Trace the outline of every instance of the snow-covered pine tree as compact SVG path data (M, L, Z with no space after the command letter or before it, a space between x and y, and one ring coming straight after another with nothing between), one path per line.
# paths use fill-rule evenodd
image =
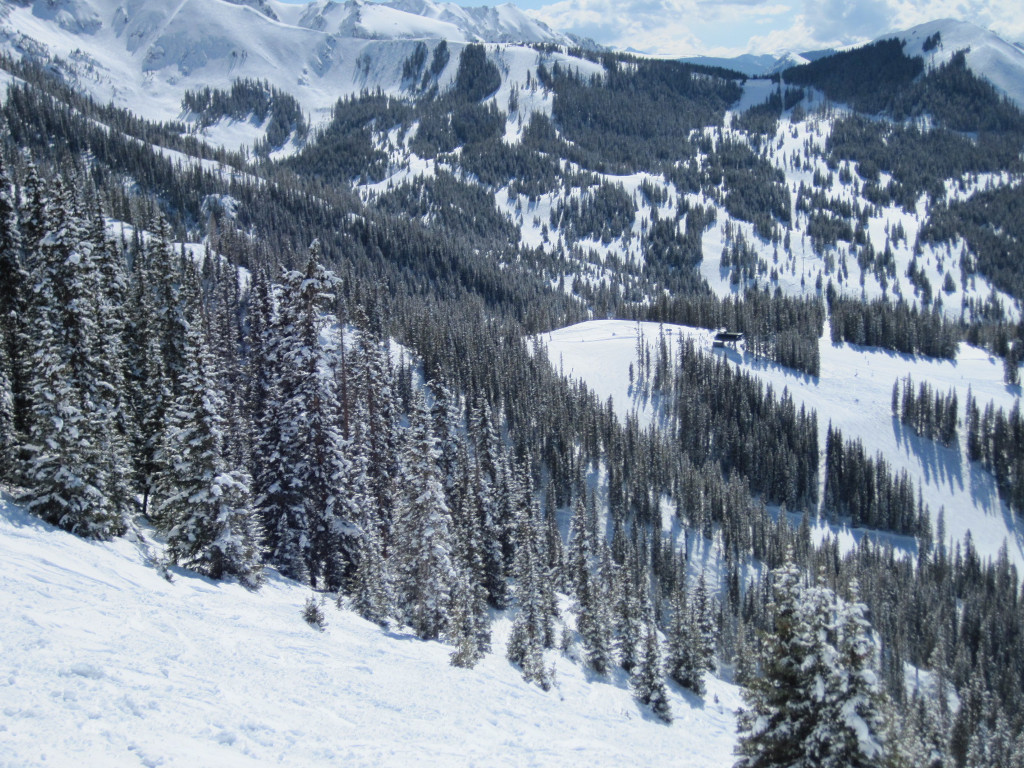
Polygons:
M224 452L225 423L222 413L224 401L219 388L217 372L202 329L201 319L197 317L186 337L187 366L180 382L180 393L173 403L159 461L164 470L157 483L154 514L167 528L168 555L173 562L215 579L233 576L250 589L260 584L262 563L259 528L252 505L249 477L244 471L229 468Z
M398 497L392 541L392 555L396 562L396 581L399 609L404 619L421 638L436 639L448 628L451 592L459 575L453 562L453 546L450 518L437 464L438 452L437 441L432 432L429 413L422 392L416 389L413 394L412 412L401 457L401 473L397 481Z
M3 363L9 402L4 406L10 410L5 418L11 419L5 426L5 437L0 439L7 447L0 446L5 466L0 469L0 477L10 479L15 468L12 450L18 439L17 435L24 427L26 359L24 325L26 314L26 297L28 290L28 277L22 262L22 241L19 228L18 211L10 178L5 165L0 157L0 343L3 347Z
M389 618L395 615L396 600L390 563L384 556L382 538L378 526L371 520L364 524L359 543L359 552L358 563L351 584L353 607L359 614L368 620L381 625L385 625Z
M814 679L821 712L817 725L809 740L811 754L821 768L864 768L881 765L885 752L885 706L875 667L876 650L870 636L870 627L865 617L866 607L858 601L858 588L856 582L850 586L852 602L841 601L829 590L820 586L811 592L815 599L807 601L824 618L826 641L818 645L819 662ZM821 621L812 621L812 626L821 626Z
M359 495L352 492L353 470L340 429L333 368L329 351L321 341L323 330L337 325L325 306L332 301L338 279L318 262L318 245L314 242L305 271L285 272L272 337L266 353L266 380L260 387L265 404L254 452L254 464L260 472L258 506L268 537L268 559L289 577L334 591L346 586L353 573L358 549L358 524L364 512L358 508Z
M544 574L540 549L539 512L534 501L531 505L519 510L516 539L515 572L516 579L515 592L518 611L515 617L506 652L507 658L521 667L525 679L536 683L547 691L551 685L550 675L544 664L543 653L547 636L552 636L549 598L546 592L550 590L550 585Z
M127 295L124 253L107 237L104 218L98 205L94 203L83 233L83 252L87 252L90 264L89 277L93 283L91 292L95 297L96 328L95 351L95 383L92 396L93 408L91 415L100 448L100 459L107 482L106 494L119 514L128 519L134 512L134 497L132 485L132 467L130 443L134 427L127 388L127 364L125 348L126 323L124 317Z
M336 324L333 314L325 312L325 305L333 300L339 280L319 263L319 243L313 243L305 273L291 272L285 275L282 317L286 325L280 359L291 376L290 396L284 403L284 434L289 480L298 491L302 510L296 513L307 521L308 541L304 555L312 584L337 591L345 585L353 570L358 542L358 522L362 514L349 490L352 470L340 429L334 374L329 355L321 340L322 330Z
M362 407L362 425L355 425L356 439L362 439L367 460L366 472L371 503L377 511L387 537L395 509L394 481L399 469L398 406L396 402L393 371L387 342L374 330L363 308L357 305L352 314L353 328L351 349L346 355L352 370L347 378L350 400Z
M479 639L479 585L474 583L464 572L454 581L448 633L450 642L456 647L450 657L450 663L454 666L472 669L482 657L484 652Z
M807 756L806 743L818 722L819 709L803 667L815 654L814 642L818 634L807 626L799 570L790 560L772 572L773 601L771 605L774 630L764 635L759 661L762 675L753 679L743 691L746 708L740 710L738 717L739 741L735 751L741 756L734 768L811 768L814 764Z
M105 407L103 371L108 369L96 311L102 300L97 294L98 278L90 246L84 245L81 207L70 185L60 185L51 215L45 221L46 230L30 260L33 265L25 342L31 361L28 392L29 418L24 477L29 489L22 500L30 510L49 522L85 537L105 538L122 534L126 527L126 509L130 500L119 495L118 484L110 478L110 435L116 430L115 414Z
M672 713L663 679L658 633L652 617L647 623L639 661L631 677L631 684L635 696L640 703L649 707L658 718L667 723L672 723Z
M707 587L705 574L701 573L692 595L690 616L692 627L691 635L695 664L695 671L702 676L704 672L709 672L715 669L714 657L715 653L717 626L715 616L716 607Z
M680 583L673 591L670 602L671 615L667 629L668 650L665 663L668 676L684 687L701 696L705 693L703 676L704 670L699 658L694 637L694 622L686 598L685 583Z
M15 449L17 442L15 423L14 400L11 381L11 369L6 345L0 343L0 482L9 482L14 479L17 466Z
M627 545L626 561L615 569L615 581L614 598L615 644L619 665L627 672L632 672L639 660L642 649L644 620L642 608L642 587L638 582L640 577L637 571L638 564L631 545Z

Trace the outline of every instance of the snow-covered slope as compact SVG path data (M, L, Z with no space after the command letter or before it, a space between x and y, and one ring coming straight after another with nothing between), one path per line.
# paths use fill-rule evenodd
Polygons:
M273 575L258 593L177 571L169 584L147 562L144 546L124 539L98 545L51 528L0 497L0 713L0 766L7 768L39 766L224 766L465 766L594 766L661 765L702 768L731 764L738 689L709 677L706 703L670 690L675 723L668 727L642 711L619 679L594 678L562 654L549 654L558 678L550 693L526 683L502 655L509 622L499 617L495 627L496 650L471 671L448 666L451 648L397 631L387 632L331 605L324 606L329 626L321 634L304 623L300 614L309 590Z
M263 79L296 97L315 123L326 116L339 97L377 88L396 95L403 86L402 67L420 40L451 40L451 61L441 77L442 86L452 80L462 46L469 42L570 44L572 40L531 19L511 5L475 9L424 0L395 0L386 4L352 0L340 4L326 0L299 6L270 0L185 0L171 4L163 0L32 0L25 4L0 3L0 48L16 55L53 55L63 59L61 67L76 84L102 102L111 101L151 119L164 120L181 118L181 98L187 88L227 88L237 78Z
M822 454L829 423L841 430L845 439L860 438L871 455L880 450L895 471L905 469L923 494L934 518L944 506L947 534L961 541L969 530L980 554L994 558L1005 541L1011 561L1024 566L1024 530L998 497L992 476L967 461L963 443L956 450L922 439L891 416L891 394L894 381L909 375L916 385L927 381L940 393L956 389L962 420L969 387L982 409L989 401L1008 411L1020 392L1003 384L1001 361L963 343L956 361L909 356L846 344L833 345L826 337L821 342L821 376L816 379L740 352L722 351L735 364L771 386L777 394L787 387L797 405L803 404L817 412ZM652 418L650 403L635 400L627 374L631 363L636 364L636 338L641 332L648 344L656 343L662 325L603 319L563 328L543 337L551 362L571 376L583 379L603 401L611 397L620 416L636 408L644 421ZM695 338L710 351L713 333L702 329L664 325L665 334ZM966 439L961 425L961 444Z
M942 19L923 24L899 33L884 35L882 39L896 37L906 42L905 53L910 56L922 56L927 65L937 65L949 60L957 51L968 49L966 65L978 76L989 80L997 89L1024 110L1024 50L1004 40L993 33L971 23L949 19ZM922 50L927 39L938 33L941 39L938 46L929 51Z
M546 43L571 44L571 38L555 32L542 22L530 18L511 3L490 7L467 8L453 3L436 3L431 0L391 0L387 2L370 2L366 0L347 0L343 3L321 0L303 6L297 15L296 6L270 1L279 18L289 19L296 25L349 37L389 38L404 37L427 37L469 42L514 43Z

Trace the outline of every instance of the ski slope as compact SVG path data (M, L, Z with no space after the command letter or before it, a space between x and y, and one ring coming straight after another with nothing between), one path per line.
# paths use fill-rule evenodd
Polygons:
M569 655L549 651L547 661L556 668L556 685L549 693L525 682L504 657L508 618L496 617L493 650L473 671L449 667L450 646L420 640L400 630L385 631L327 602L327 630L318 633L301 619L301 610L310 590L271 573L262 590L253 594L234 584L214 582L174 568L173 583L162 578L148 560L160 546L140 541L87 542L55 529L24 513L4 495L0 504L0 698L0 767L133 767L362 766L579 766L670 765L685 768L708 768L732 764L737 688L709 676L706 701L670 688L675 724L663 725L633 701L622 677L604 679L585 672Z
M845 439L860 438L871 456L881 450L895 472L905 469L922 493L936 523L940 508L944 508L947 536L961 541L969 532L980 555L994 558L1005 541L1011 561L1024 567L1024 529L999 499L992 476L966 460L965 436L962 422L969 388L982 410L989 401L1009 411L1021 390L1003 384L1002 361L963 343L956 361L902 355L879 349L830 343L827 330L821 342L821 376L814 378L745 353L728 350L715 350L780 393L787 388L798 407L802 404L817 412L822 457L829 423L841 430ZM567 374L585 381L603 401L611 397L620 417L634 410L646 424L654 417L650 403L636 399L630 387L629 365L636 367L637 335L642 334L647 345L655 344L662 329L674 338L691 337L710 352L713 332L689 327L600 319L564 328L541 336L552 364ZM909 375L916 385L927 381L940 393L956 389L961 419L959 450L922 439L891 416L892 383Z

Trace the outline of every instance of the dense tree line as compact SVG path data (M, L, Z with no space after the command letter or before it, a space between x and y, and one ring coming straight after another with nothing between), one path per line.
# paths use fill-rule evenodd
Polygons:
M827 292L832 339L833 343L847 342L860 345L875 346L907 354L918 354L939 358L954 359L957 353L961 332L958 324L947 319L937 307L928 312L903 302L894 304L883 299L864 302L842 297L830 286Z
M849 518L853 527L867 527L930 538L930 520L928 511L916 494L911 480L905 470L895 475L886 459L880 453L873 457L869 456L860 440L844 440L840 431L829 424L827 433L825 451L825 484L821 510L831 518Z
M959 415L957 397L954 389L944 395L936 391L926 382L921 382L916 391L909 375L903 379L901 388L899 379L894 383L892 398L892 415L923 438L940 442L947 447L957 446Z
M588 238L599 240L606 244L629 233L633 226L636 210L632 197L619 185L603 182L593 189L583 191L578 197L574 196L563 202L557 203L552 209L550 216L551 227L562 231L564 236L573 240Z
M761 356L816 377L820 370L819 342L824 327L824 309L821 300L787 297L778 291L752 289L725 300L710 295L662 297L639 314L637 318L714 329L727 329L745 334L745 350Z
M935 206L920 234L920 241L934 243L964 241L970 255L961 259L961 264L968 273L976 271L990 279L992 284L1016 298L1024 297L1024 285L1019 268L1024 251L1024 205L1019 187L1004 186L990 190L980 191L963 201L953 201Z
M834 101L848 104L858 111L875 114L891 109L892 102L901 91L912 83L924 70L923 59L908 57L903 50L905 43L894 38L879 41L850 50L823 57L804 65L787 69L781 75L786 83L819 89Z
M832 130L826 143L826 151L835 162L852 161L857 163L859 175L865 180L863 195L877 205L896 204L913 211L920 196L926 192L934 202L945 199L945 179L961 177L966 174L1016 172L1023 168L1019 154L1020 138L1018 133L983 133L974 138L941 127L924 130L913 124L879 123L857 114L833 120ZM891 175L887 185L880 184L881 172Z
M182 101L183 108L197 116L201 127L207 127L224 118L243 120L254 118L261 124L269 120L266 127L264 152L281 148L293 134L299 141L308 135L308 127L300 106L293 96L272 86L268 82L245 79L233 81L230 91L206 88L196 91L186 91Z
M680 339L674 350L671 339L661 335L653 344L653 352L641 338L638 358L641 362L632 385L642 398L657 393L661 398L661 409L668 431L692 460L701 463L712 461L718 464L725 475L736 472L749 479L751 490L762 493L766 500L793 508L808 508L817 501L818 457L816 416L796 407L787 392L779 396L746 373L738 371L727 359L702 353L693 339Z
M553 117L567 140L575 144L592 159L587 165L593 170L600 171L652 169L656 164L676 161L691 130L721 123L725 109L739 98L741 89L735 80L707 74L697 68L674 62L659 62L609 53L602 61L605 71L601 78L586 79L575 71L556 65L537 70L542 84L554 91Z
M969 396L966 406L965 430L967 437L967 456L970 461L980 462L982 466L993 474L1000 496L1015 513L1024 513L1024 453L1021 442L1024 438L1024 419L1021 415L1019 404L1015 403L1009 412L995 406L990 402L981 410L975 397Z

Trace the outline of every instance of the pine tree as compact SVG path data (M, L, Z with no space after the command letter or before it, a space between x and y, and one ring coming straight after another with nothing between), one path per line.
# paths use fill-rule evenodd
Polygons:
M402 467L398 485L399 499L395 517L392 552L397 564L397 590L399 607L406 621L421 638L436 640L448 627L451 594L459 575L453 562L450 517L437 465L438 453L437 441L432 432L429 415L422 393L417 390L413 396L413 409L402 455Z
M694 623L692 614L688 607L684 589L679 585L673 593L671 603L671 618L667 629L668 649L666 660L666 670L669 677L684 687L701 696L705 693L704 680L704 666L697 650L697 644L694 634Z
M0 478L11 480L15 469L13 449L19 434L24 428L25 394L25 380L28 362L25 355L25 334L24 325L27 310L28 276L22 262L22 240L19 227L18 212L10 179L5 165L0 157L0 346L4 346L0 357L3 367L4 402L0 406L0 461Z
M657 631L652 618L647 625L640 660L631 678L631 683L635 696L640 703L649 707L658 718L667 723L671 723L673 719L666 689L663 680Z
M748 683L743 695L750 708L739 713L740 740L737 750L742 768L873 766L880 766L884 758L885 709L873 664L874 653L862 604L840 602L832 591L822 585L802 589L798 570L788 562L774 572L774 633L766 636L760 657L761 675Z
M124 533L130 503L111 468L120 458L114 450L118 415L109 404L104 375L115 363L106 359L96 311L103 299L96 293L100 284L91 247L85 241L80 204L69 185L59 186L52 216L44 222L48 233L39 240L38 251L32 255L32 294L28 305L25 344L32 360L27 395L29 407L24 476L30 490L22 498L27 508L47 521L85 537L106 538Z
M795 565L789 561L773 572L772 631L764 636L759 661L762 675L749 682L743 693L747 708L740 711L738 718L739 742L735 751L741 756L735 768L810 768L814 765L806 753L805 745L817 722L817 703L810 691L804 668L815 652L815 632L807 625L803 610L803 591L800 585L800 575Z
M612 619L609 607L609 589L600 569L592 574L588 569L580 572L577 578L577 598L579 605L579 611L577 619L577 629L581 636L587 662L598 674L607 674L614 663L611 632ZM610 564L610 556L604 561Z
M395 613L395 596L393 579L389 562L384 556L381 536L376 524L371 520L363 526L363 531L359 541L359 556L351 590L354 610L368 620L383 626Z
M517 612L510 635L506 654L509 660L521 667L525 679L536 683L547 691L552 683L548 670L544 666L543 651L547 644L547 638L552 637L550 587L542 562L540 547L539 514L536 502L529 503L524 500L517 514L515 567Z
M851 586L852 602L838 601L834 617L835 659L826 670L825 691L822 702L823 714L817 730L818 741L821 745L819 766L832 768L878 766L884 757L885 707L875 667L875 647L870 636L870 627L865 617L866 606L858 601L858 588L855 581ZM824 600L835 599L829 591Z
M222 413L224 401L220 392L213 360L197 318L187 337L187 367L181 381L181 392L174 402L159 460L165 469L157 484L155 515L167 528L167 553L175 563L215 579L232 576L251 589L260 584L262 566L258 527L252 505L249 476L241 470L230 470L224 453L225 422Z
M453 587L451 612L448 635L455 649L451 655L450 662L454 667L473 668L482 657L484 651L479 640L478 599L477 586L463 573L461 578L456 579Z
M341 435L332 361L320 338L324 329L334 324L333 316L324 311L339 280L319 263L315 243L304 271L286 271L268 357L267 381L261 386L266 405L260 425L254 464L258 467L259 507L268 538L269 559L287 576L334 591L345 586L353 574L357 556L361 497L354 489L356 470L347 458L345 441Z
M9 482L14 479L17 466L16 446L18 442L16 434L15 421L14 399L11 381L11 370L6 345L0 344L0 482Z

